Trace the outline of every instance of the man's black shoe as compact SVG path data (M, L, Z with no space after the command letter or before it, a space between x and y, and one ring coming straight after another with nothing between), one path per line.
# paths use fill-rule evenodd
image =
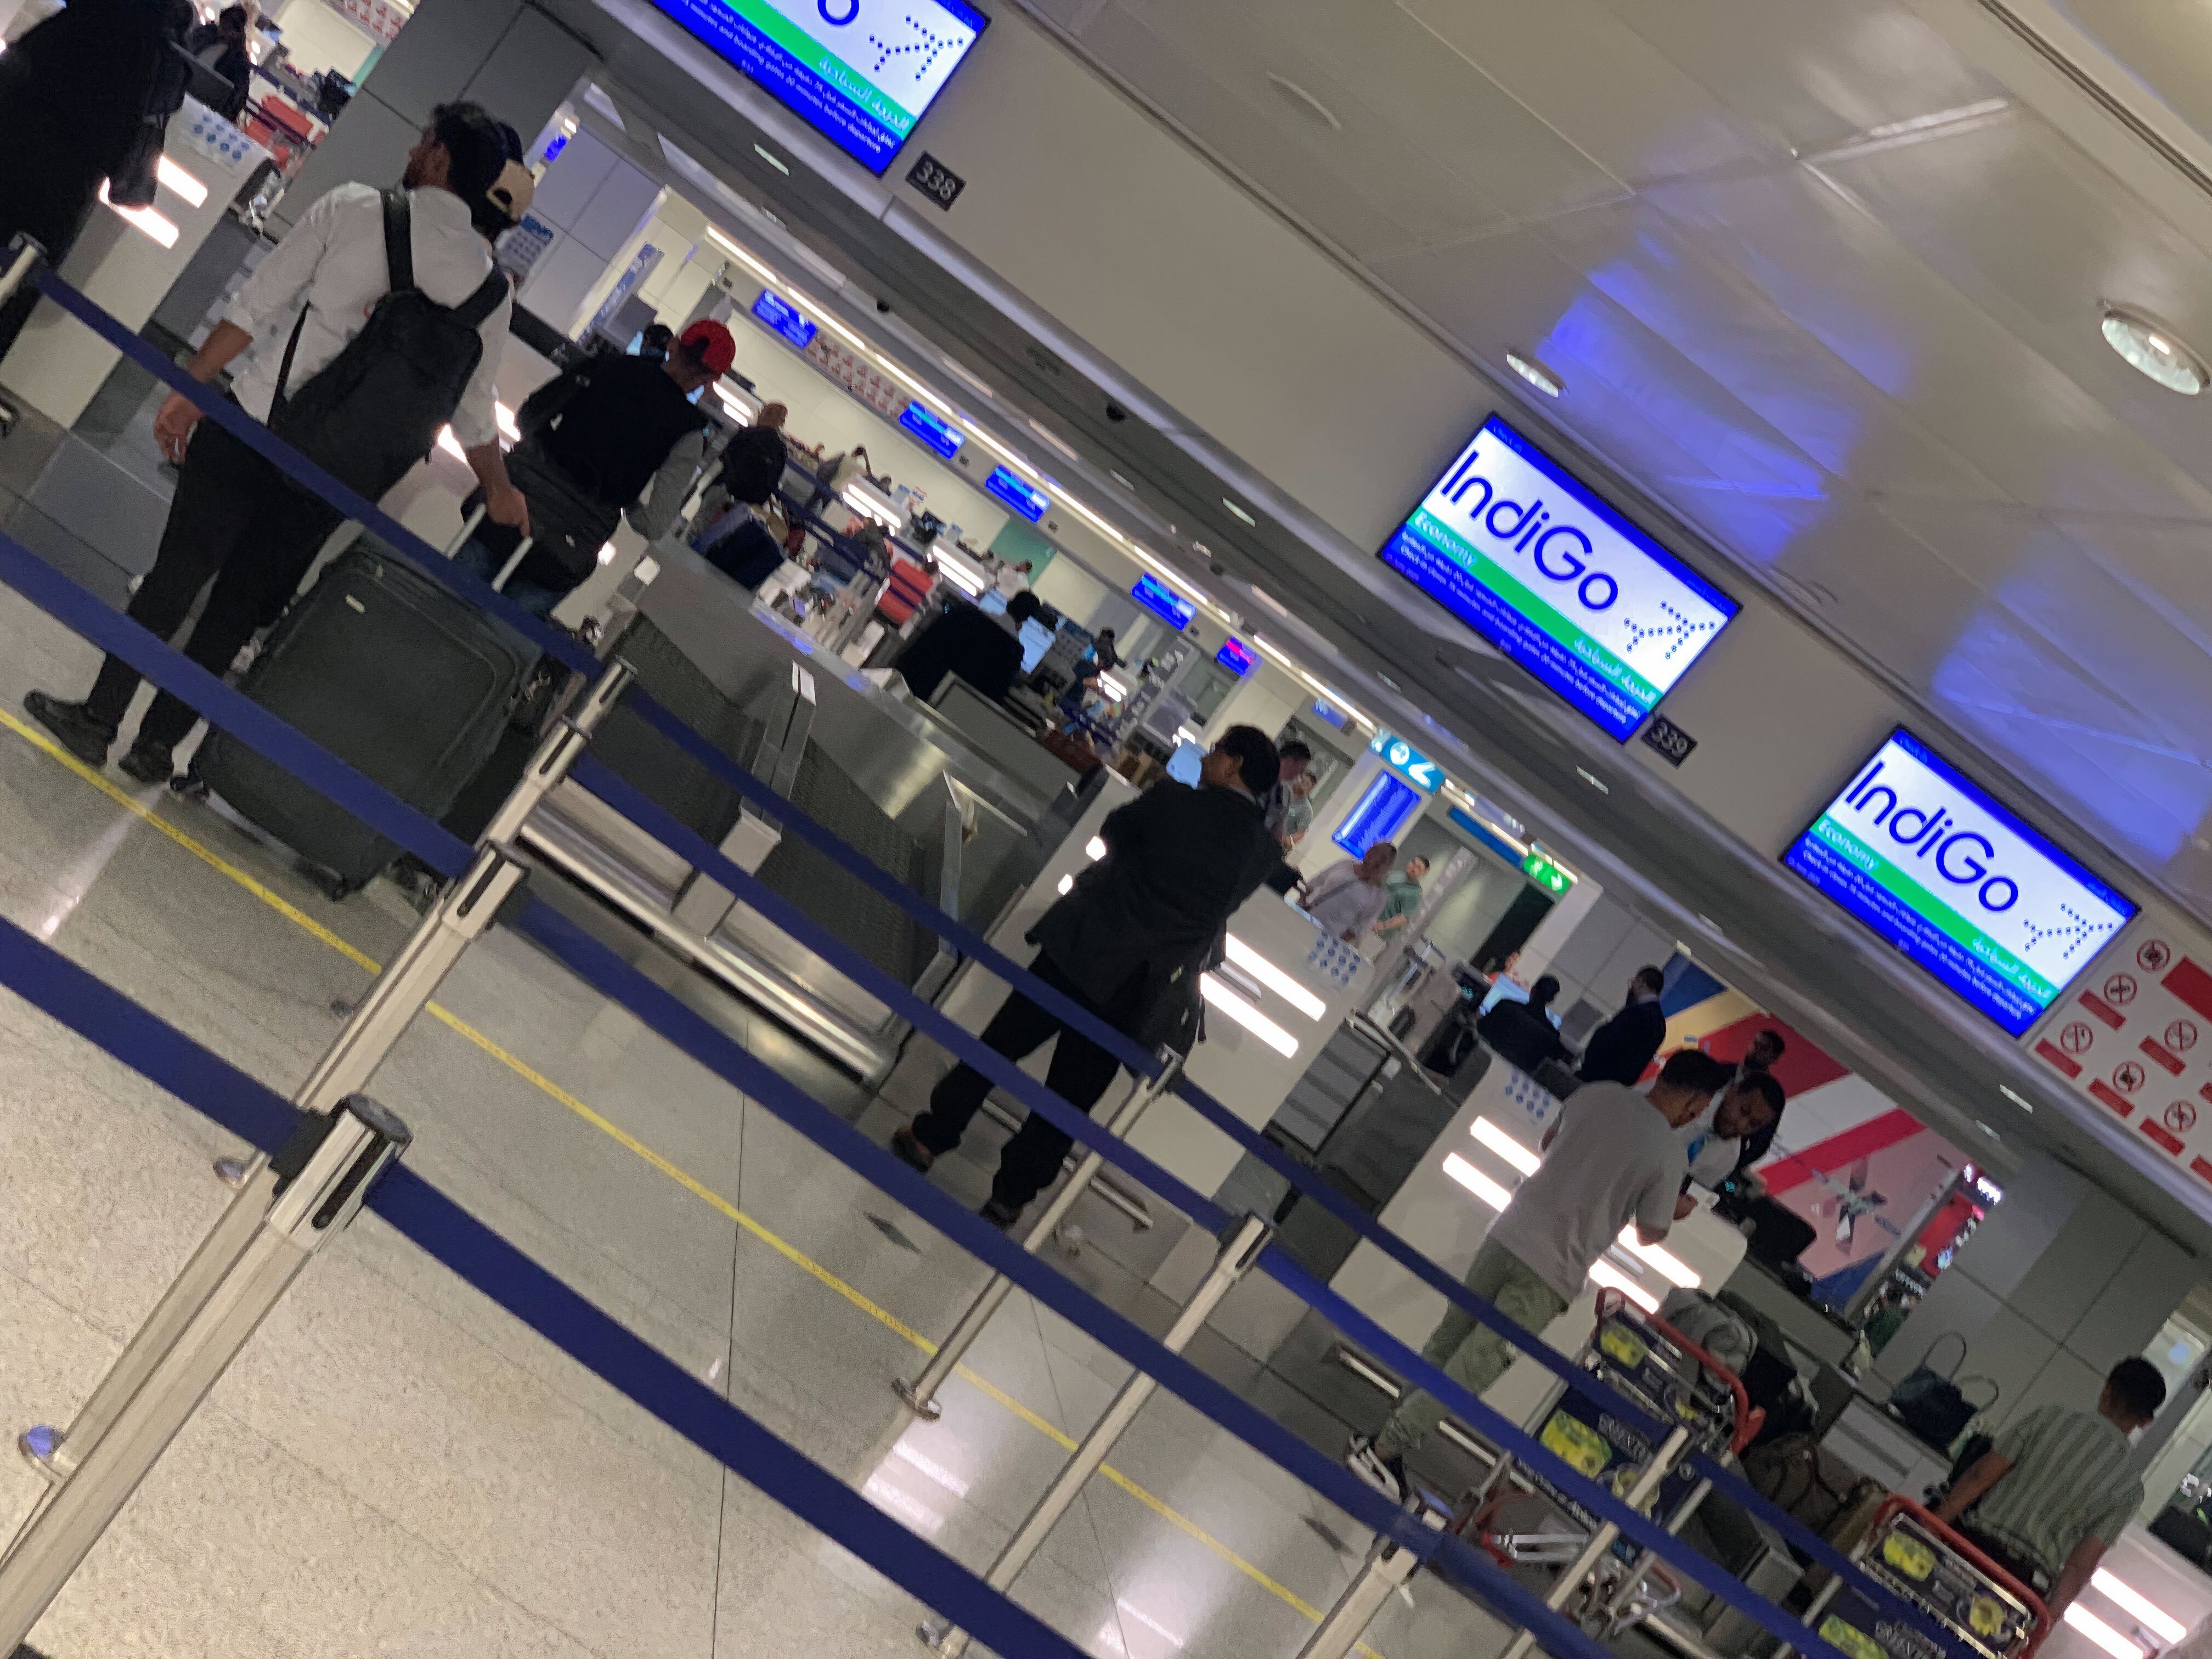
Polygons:
M27 695L24 706L32 717L54 736L70 753L90 766L104 766L117 729L93 718L82 702L67 702L37 690Z
M921 1143L909 1127L902 1126L893 1133L890 1141L890 1149L904 1163L919 1172L927 1173L933 1164L935 1154Z
M125 775L139 783L149 786L167 785L172 781L175 770L172 750L167 745L142 741L133 744L118 764L118 769Z
M990 1199L981 1207L979 1213L983 1218L1002 1231L1009 1231L1018 1220L1022 1212L1021 1208L1006 1206L995 1199Z

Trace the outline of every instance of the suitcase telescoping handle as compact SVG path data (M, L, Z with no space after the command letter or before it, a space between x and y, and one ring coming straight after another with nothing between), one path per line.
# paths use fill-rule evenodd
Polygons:
M466 515L458 533L447 545L444 550L447 557L455 556L485 517L486 507L479 505Z
M500 569L491 585L495 592L501 592L529 552L534 542L534 536L526 536L520 540L514 552Z

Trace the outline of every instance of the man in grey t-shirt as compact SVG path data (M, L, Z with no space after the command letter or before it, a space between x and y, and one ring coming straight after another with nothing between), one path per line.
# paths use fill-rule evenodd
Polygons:
M1619 1083L1590 1084L1577 1091L1565 1108L1540 1168L1523 1182L1484 1242L1466 1278L1467 1287L1536 1336L1579 1294L1591 1266L1628 1224L1646 1246L1660 1243L1689 1202L1679 1197L1686 1170L1685 1147L1675 1131L1695 1119L1732 1074L1730 1066L1692 1049L1669 1058L1646 1097ZM1404 1458L1448 1413L1443 1402L1418 1389L1408 1392L1377 1436L1356 1437L1345 1459L1351 1470L1395 1499L1406 1495ZM1424 1358L1478 1396L1508 1370L1516 1352L1503 1336L1454 1305L1424 1348Z

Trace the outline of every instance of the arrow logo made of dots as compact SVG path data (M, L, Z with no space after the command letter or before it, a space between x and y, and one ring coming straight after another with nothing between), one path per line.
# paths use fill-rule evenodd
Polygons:
M1717 627L1714 621L1694 621L1666 600L1657 602L1668 620L1660 623L1648 624L1624 617L1622 624L1630 635L1630 651L1638 650L1647 640L1674 636L1665 653L1665 659L1670 659L1699 635Z
M2037 948L2046 940L2072 937L2063 954L2069 955L2088 940L2094 924L2063 902L2059 908L2066 919L2060 922L2045 924L2027 921L2022 924L2031 949Z
M917 82L927 73L937 58L951 45L950 38L936 33L909 14L902 21L915 31L919 39L895 47L878 35L871 33L867 40L878 54L871 73L880 75L894 59L921 53L920 61L909 66Z

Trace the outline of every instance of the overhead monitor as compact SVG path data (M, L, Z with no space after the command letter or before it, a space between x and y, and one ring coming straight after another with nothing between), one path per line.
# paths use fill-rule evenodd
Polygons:
M1235 638L1226 638L1217 655L1216 661L1241 678L1249 675L1257 665L1258 659L1251 651Z
M817 325L805 318L797 308L771 290L763 289L750 308L753 316L797 349L803 350L811 344L817 331Z
M964 442L963 435L919 402L909 402L899 416L898 423L901 428L940 458L951 459Z
M662 9L876 175L884 173L911 131L981 35L989 19L960 0L657 0Z
M1381 559L1616 738L1624 742L1736 613L1737 604L1609 507L1502 419L1489 419L1382 550Z
M1195 606L1193 602L1171 590L1156 576L1148 573L1139 577L1131 590L1132 596L1139 604L1166 621L1178 632L1188 628L1195 616Z
M1002 466L995 469L985 480L984 490L1022 518L1033 523L1040 520L1050 504L1048 498L1027 484L1009 469Z
M1906 731L1899 728L1783 857L1787 865L1952 991L2015 1036L2023 1035L2136 911L2136 906L1990 797Z

